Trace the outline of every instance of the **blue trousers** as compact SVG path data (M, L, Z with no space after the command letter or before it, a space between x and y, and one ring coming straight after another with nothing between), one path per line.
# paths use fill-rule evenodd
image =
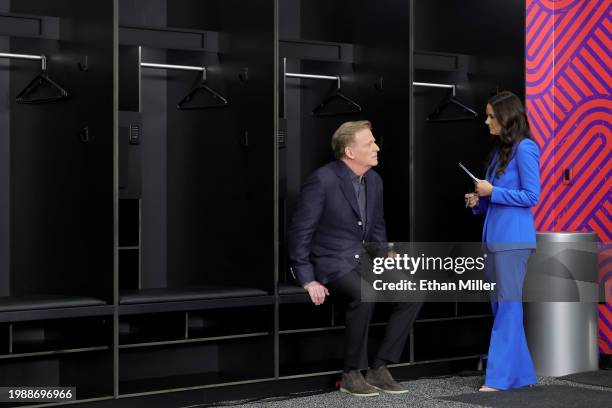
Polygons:
M492 292L491 302L494 320L489 349L485 385L496 389L505 390L535 384L537 380L533 364L526 340L523 323L522 291L528 259L532 251L531 249L488 252L485 267L485 274L487 281L496 283L496 290Z

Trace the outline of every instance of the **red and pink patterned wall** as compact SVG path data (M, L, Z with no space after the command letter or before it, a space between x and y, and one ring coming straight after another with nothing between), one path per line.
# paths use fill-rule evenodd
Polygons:
M599 305L599 345L601 353L612 354L612 259L611 253L612 229L612 100L611 91L612 0L526 0L526 105L533 133L541 149L541 173L542 189L541 200L534 212L537 231L594 231L603 243L599 266L600 278L605 283L608 303ZM571 176L570 181L563 179L568 171Z

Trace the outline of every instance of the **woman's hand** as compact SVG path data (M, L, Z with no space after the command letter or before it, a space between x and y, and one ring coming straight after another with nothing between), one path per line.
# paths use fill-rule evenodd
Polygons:
M466 207L474 208L474 207L478 206L479 199L477 194L475 193L467 193L469 194L465 194L465 199Z
M476 180L478 181L474 181L475 186L475 190L478 195L482 197L486 197L491 195L492 194L493 186L492 184L485 180Z

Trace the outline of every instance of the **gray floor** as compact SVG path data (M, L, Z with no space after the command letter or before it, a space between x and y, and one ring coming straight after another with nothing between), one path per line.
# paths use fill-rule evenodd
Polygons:
M408 394L392 395L384 394L377 397L359 398L339 392L334 392L310 396L293 398L282 401L263 400L246 404L234 405L235 406L255 408L270 407L279 408L284 407L288 408L347 407L353 408L366 407L416 407L430 408L434 407L455 408L482 407L477 405L441 400L440 397L457 395L476 392L483 381L484 377L452 377L436 379L422 379L402 383L411 390ZM612 408L612 389L608 388L585 385L548 377L539 377L539 385L566 385L610 392L611 404Z

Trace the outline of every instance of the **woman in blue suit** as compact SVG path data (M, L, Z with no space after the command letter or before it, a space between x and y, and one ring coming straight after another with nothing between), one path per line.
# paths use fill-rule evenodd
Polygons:
M488 250L485 270L487 279L498 284L491 300L494 320L489 349L485 382L479 391L484 392L503 390L532 385L537 382L534 366L527 345L523 324L522 291L528 258L536 246L535 228L531 209L538 201L540 192L539 151L537 144L533 141L522 103L517 96L509 92L500 92L489 100L486 109L486 122L492 135L496 136L495 145L491 153L485 179L475 181L475 193L465 194L466 204L471 207L474 213L485 215L482 239Z

